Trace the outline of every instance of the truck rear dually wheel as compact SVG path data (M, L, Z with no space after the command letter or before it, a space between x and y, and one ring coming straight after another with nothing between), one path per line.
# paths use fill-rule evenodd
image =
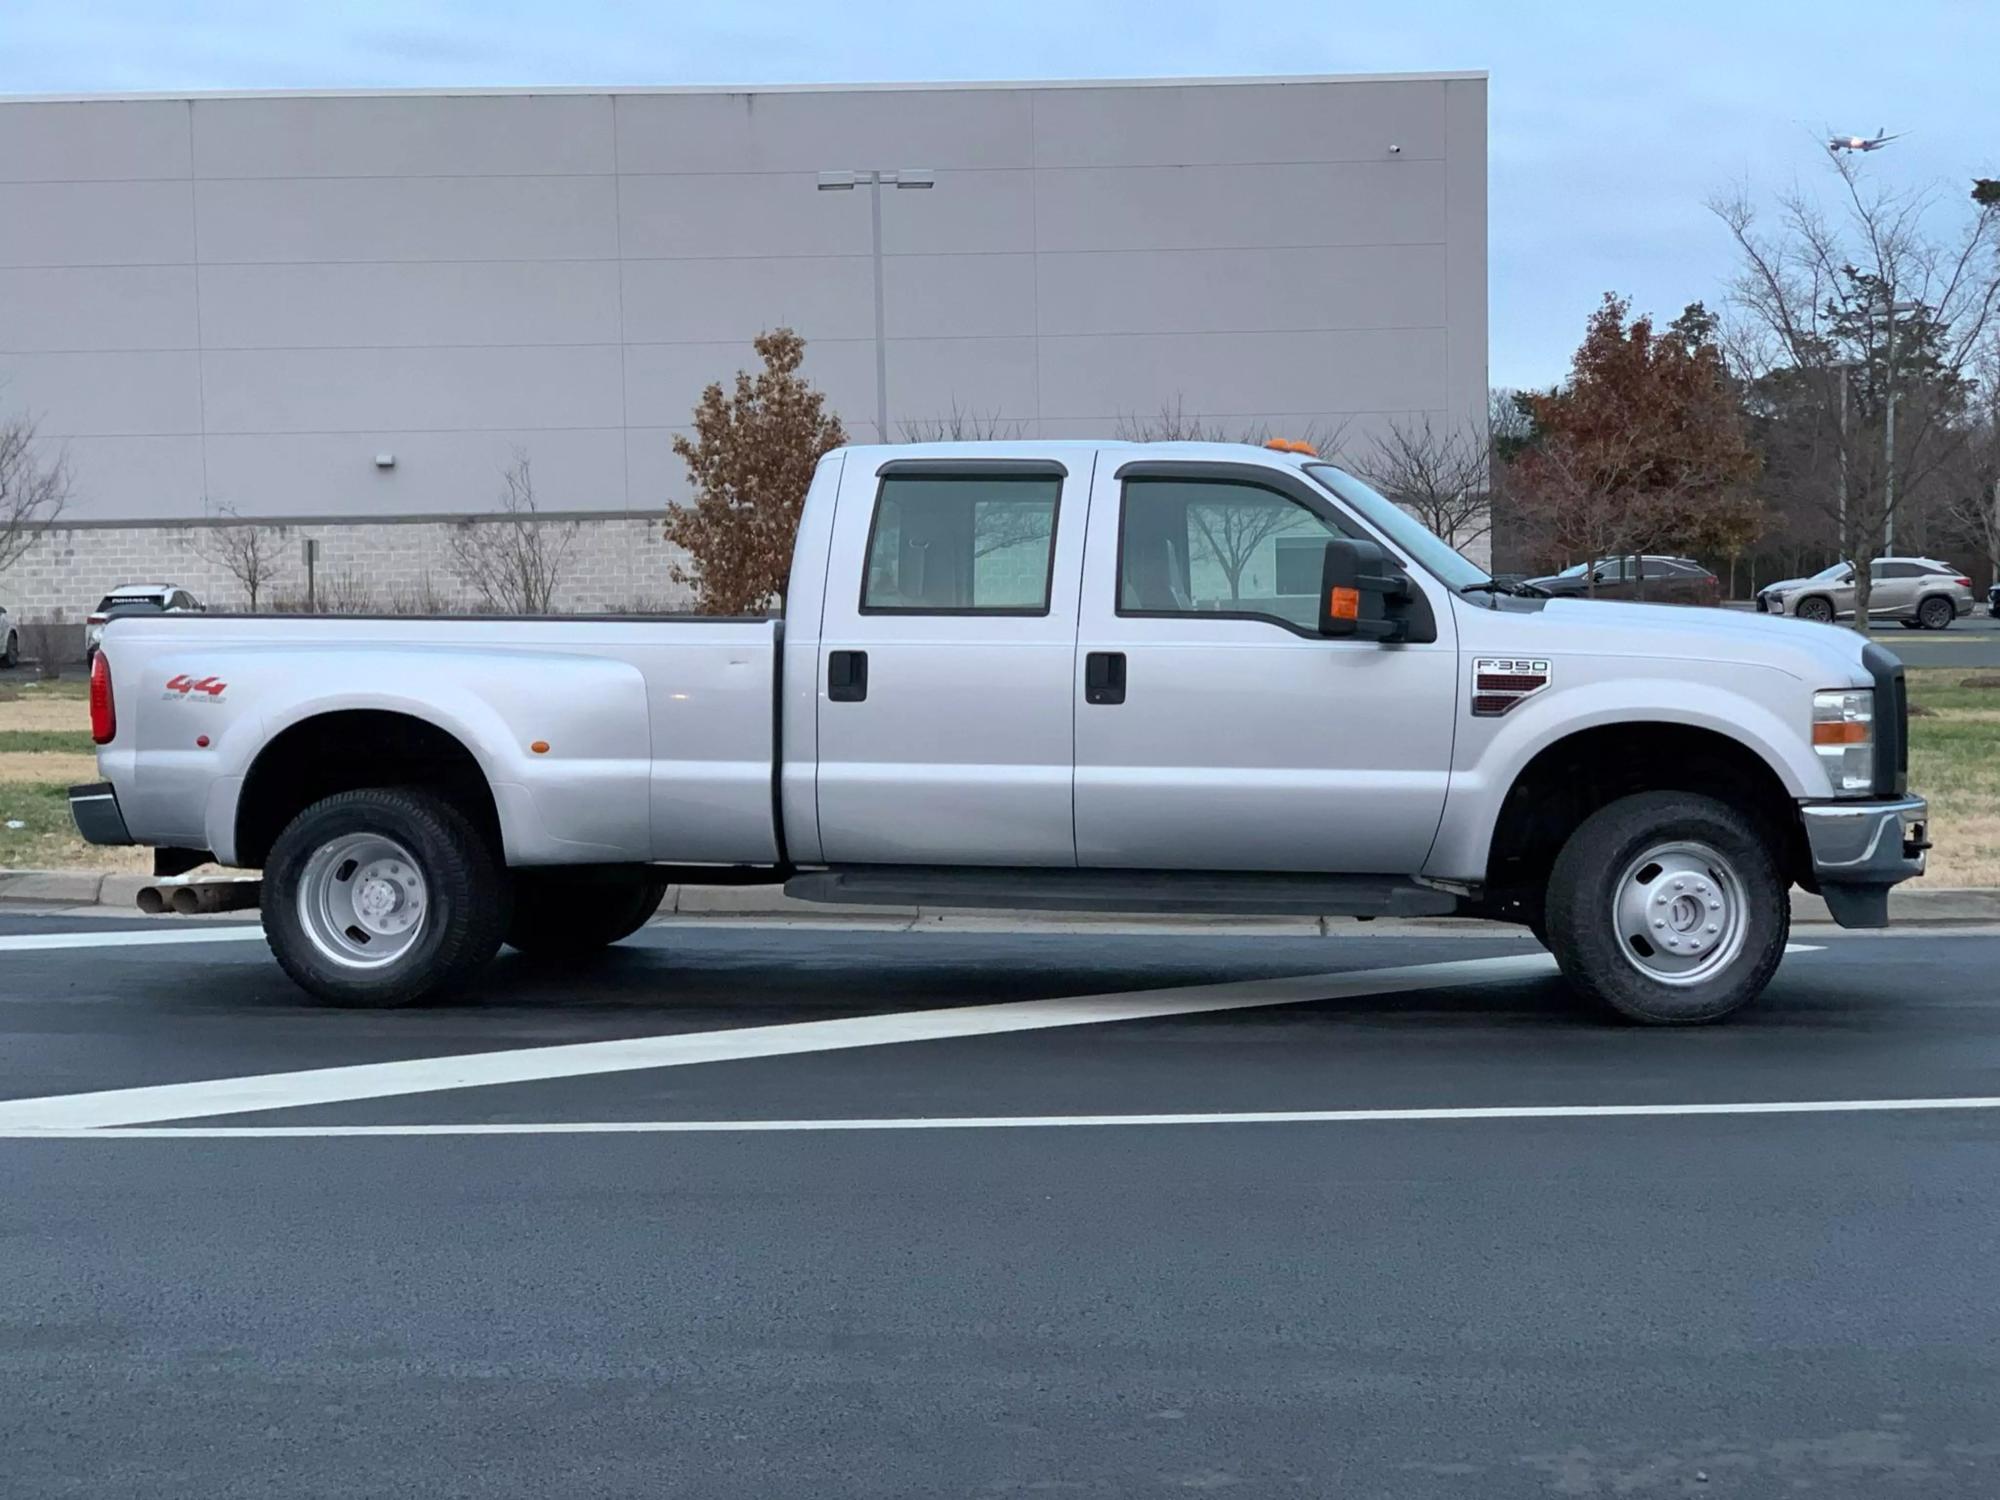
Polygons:
M512 914L504 941L519 951L535 955L575 956L604 948L638 931L657 912L669 883L652 875L623 873L610 877L553 869L516 871Z
M472 821L448 800L415 788L378 788L341 793L313 804L297 815L275 841L264 872L264 925L271 949L285 971L310 994L329 1003L374 1007L408 1005L454 985L494 956L505 924L508 887L496 853Z
M1628 1019L1651 1024L1697 1024L1721 1019L1759 996L1782 958L1789 929L1788 884L1780 873L1767 833L1736 809L1716 799L1682 792L1649 792L1621 798L1579 824L1557 857L1547 893L1546 917L1550 948L1573 986Z

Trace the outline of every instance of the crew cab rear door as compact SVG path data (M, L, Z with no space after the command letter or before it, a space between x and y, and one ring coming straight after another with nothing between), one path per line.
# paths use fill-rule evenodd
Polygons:
M1087 867L1402 874L1422 869L1443 812L1457 708L1456 629L1451 600L1434 577L1411 565L1412 581L1431 603L1436 639L1397 646L1318 635L1320 568L1327 539L1369 533L1301 473L1251 465L1140 460L1119 464L1101 455L1093 497L1078 646L1075 819L1079 863Z
M845 465L833 524L818 666L817 807L823 857L829 863L1069 866L1075 863L1072 794L1075 631L1092 452L1065 459L894 458L888 450L854 450Z

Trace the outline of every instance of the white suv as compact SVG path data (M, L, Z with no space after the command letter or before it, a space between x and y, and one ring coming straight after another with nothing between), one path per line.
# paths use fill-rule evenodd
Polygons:
M94 660L107 622L117 614L176 614L205 612L205 606L187 590L178 586L163 584L130 584L118 586L105 595L87 618L85 635L86 661Z
M1960 616L1972 614L1974 603L1970 579L1952 564L1928 558L1884 557L1871 561L1870 620L1897 621L1907 628L1946 629ZM1758 611L1825 623L1853 617L1856 605L1853 566L1839 562L1808 578L1788 580L1768 585L1755 596Z

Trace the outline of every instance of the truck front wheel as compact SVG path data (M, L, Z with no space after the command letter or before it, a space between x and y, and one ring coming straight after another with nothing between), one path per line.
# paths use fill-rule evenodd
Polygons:
M637 932L659 910L668 882L646 875L599 876L551 869L516 871L512 914L504 942L522 952L535 955L575 956L605 947Z
M1738 810L1716 799L1680 792L1652 792L1621 798L1585 819L1560 851L1550 877L1545 916L1551 950L1573 986L1628 1019L1650 1024L1697 1024L1722 1019L1759 996L1783 956L1789 929L1789 894L1766 833Z
M263 908L266 937L280 965L309 994L334 1004L384 1008L415 1003L466 978L495 954L506 923L507 882L495 850L465 814L444 798L413 788L375 788L341 793L314 803L296 816L275 841L265 867Z

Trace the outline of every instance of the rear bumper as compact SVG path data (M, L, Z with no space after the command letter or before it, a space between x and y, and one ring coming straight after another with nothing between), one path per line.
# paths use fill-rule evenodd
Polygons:
M113 787L108 781L70 787L68 798L72 818L81 836L90 843L101 845L128 845L134 842L129 834Z
M1907 796L1884 800L1805 803L1800 806L1815 878L1834 920L1844 927L1879 927L1887 925L1887 895L1891 886L1923 874L1928 843L1928 805L1922 797Z

